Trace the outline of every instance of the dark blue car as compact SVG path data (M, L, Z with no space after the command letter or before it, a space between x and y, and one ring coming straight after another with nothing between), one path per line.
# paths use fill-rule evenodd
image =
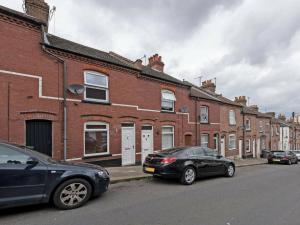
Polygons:
M59 162L54 160L47 156L32 150L20 146L8 144L0 142L0 208L41 203L53 202L56 207L62 209L71 209L79 207L86 203L92 196L98 196L107 190L110 181L108 172L103 168L99 166L81 163L76 163Z

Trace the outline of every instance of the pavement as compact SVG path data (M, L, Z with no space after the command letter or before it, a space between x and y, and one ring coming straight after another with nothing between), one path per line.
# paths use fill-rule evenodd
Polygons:
M218 177L207 179L200 179L190 186L182 185L175 181L154 178L135 181L112 184L108 192L101 196L90 201L83 207L73 210L62 211L57 210L46 204L19 208L14 208L0 211L0 225L113 225L238 225L300 225L299 219L300 199L300 165L273 165L265 164L260 166L240 167L234 178Z
M128 182L126 181L145 179L152 177L151 175L143 173L142 168L142 166L126 166L122 167L111 167L105 168L109 171L111 179L111 183ZM241 167L258 165L267 163L267 159L238 159L240 160L235 160L236 167Z

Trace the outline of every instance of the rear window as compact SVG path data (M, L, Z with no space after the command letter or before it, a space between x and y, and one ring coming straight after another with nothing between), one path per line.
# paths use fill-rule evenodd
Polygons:
M273 155L276 156L285 156L285 152L273 152Z

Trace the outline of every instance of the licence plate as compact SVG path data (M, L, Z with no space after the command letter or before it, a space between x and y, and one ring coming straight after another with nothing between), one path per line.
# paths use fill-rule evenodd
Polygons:
M280 161L280 159L273 159L273 161Z
M155 169L156 168L147 167L146 166L145 171L149 172L154 173Z

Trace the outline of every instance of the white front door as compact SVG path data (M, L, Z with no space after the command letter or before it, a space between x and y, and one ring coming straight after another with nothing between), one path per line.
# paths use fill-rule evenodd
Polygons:
M127 165L134 165L135 163L135 129L134 124L126 124L122 125L122 166Z
M221 146L221 155L225 157L225 137L222 137L221 140L221 144L220 142Z
M242 158L243 154L243 140L239 140L239 157Z
M253 158L257 157L256 156L255 145L256 147L255 143L255 139L253 139L252 150L253 154Z
M257 158L261 157L260 156L260 138L258 138L256 144L257 148L255 149L257 149L256 154L257 152Z
M153 131L152 126L144 126L142 127L141 138L141 154L142 154L141 159L142 161L140 162L144 163L145 159L149 153L150 154L153 153Z

